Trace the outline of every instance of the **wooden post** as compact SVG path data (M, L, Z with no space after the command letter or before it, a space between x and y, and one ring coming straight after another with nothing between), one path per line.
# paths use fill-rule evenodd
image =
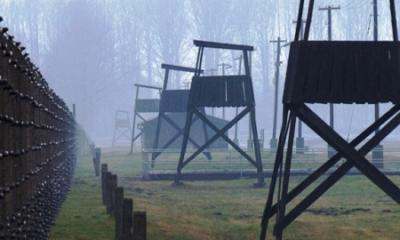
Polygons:
M106 204L106 174L108 170L108 168L107 164L102 164L101 167L101 182L102 196L102 200L103 204Z
M280 44L287 42L287 40L283 40L279 36L277 40L271 40L270 42L274 44L277 44L277 53L275 65L275 76L274 97L274 109L273 122L272 137L270 143L270 148L272 149L276 149L277 145L277 139L276 134L278 123L278 118L277 120L278 114L279 94L280 71L280 67L282 63L281 61L281 57L282 45Z
M122 187L117 187L115 190L114 195L115 193L115 225L116 239L118 240L122 239L122 221L123 207L124 191Z
M106 172L105 179L105 201L106 211L109 215L111 211L111 209L110 211L111 205L111 174L110 172Z
M113 174L111 175L110 184L110 193L109 191L110 199L110 204L109 213L111 216L115 216L115 190L117 187L117 175Z
M133 209L133 200L131 199L124 199L123 202L122 222L122 240L132 240L132 233L133 215L132 216Z
M133 240L146 240L147 227L146 212L141 212L137 211L139 212L134 212L133 223Z

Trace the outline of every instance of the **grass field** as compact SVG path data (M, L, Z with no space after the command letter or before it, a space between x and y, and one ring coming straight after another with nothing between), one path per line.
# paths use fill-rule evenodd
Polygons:
M232 240L257 239L261 214L268 189L255 189L251 187L255 179L247 179L227 181L197 182L187 182L181 187L172 187L170 182L147 182L136 180L132 177L139 175L142 168L141 155L128 156L126 150L105 150L102 156L102 161L108 163L109 169L119 175L119 185L124 186L126 196L134 198L134 209L147 211L148 221L148 235L150 240ZM285 239L324 240L335 240L400 239L400 207L362 176L348 176L332 189L289 227L285 233ZM98 178L93 177L93 169L91 159L87 156L80 157L71 191L59 214L56 224L51 233L51 239L58 240L99 240L114 239L114 221L106 215L100 199L100 182ZM302 177L295 177L290 180L293 185L300 181ZM400 177L391 177L395 182L400 185Z

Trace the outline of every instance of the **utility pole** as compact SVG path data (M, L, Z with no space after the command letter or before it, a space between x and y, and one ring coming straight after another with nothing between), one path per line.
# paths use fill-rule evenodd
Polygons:
M238 66L237 71L238 69L238 75L240 76L241 74L243 58L243 55L240 55L240 56L233 59L234 61L238 61ZM239 145L238 132L238 123L236 123L234 129L234 142L238 145ZM235 112L235 116L238 116L239 112L239 108L237 107L236 106Z
M341 9L340 6L336 6L327 5L329 6L319 8L320 11L327 11L328 17L328 41L332 41L332 11ZM330 118L329 120L330 126L333 130L334 128L334 104L330 103L329 106L329 114ZM328 156L329 158L333 156L335 152L333 148L332 147L328 145Z
M320 7L319 10L322 11L327 11L328 15L328 40L331 41L332 39L332 11L336 10L340 10L342 8L339 6L333 6L329 5L325 7Z
M380 144L376 146L372 152L372 162L375 166L379 168L384 168L383 145ZM373 29L374 33L373 35L374 39L372 40L377 41L379 40L378 21L378 0L373 0L373 24L374 28ZM379 104L375 104L375 121L379 118L380 112ZM375 133L379 133L379 128L377 128Z
M280 66L282 63L280 59L281 59L281 51L282 47L281 44L287 42L286 40L282 40L279 36L276 40L271 40L270 43L278 45L277 46L276 51L277 53L275 65L275 78L274 105L273 128L272 137L270 141L270 148L272 149L276 149L277 145L276 130L277 132L277 120L279 89L280 68Z
M296 139L296 153L299 154L303 154L305 148L304 139L302 135L302 121L299 120L298 127L298 136ZM307 21L302 19L300 25L300 40L303 40L304 38L304 25L306 22ZM297 25L297 21L293 21L292 23Z
M222 72L222 76L225 76L226 72L224 72L228 69L232 68L232 65L226 63L222 63L217 65L219 67L221 67ZM225 109L223 106L222 111L222 119L224 120L226 119L225 114Z

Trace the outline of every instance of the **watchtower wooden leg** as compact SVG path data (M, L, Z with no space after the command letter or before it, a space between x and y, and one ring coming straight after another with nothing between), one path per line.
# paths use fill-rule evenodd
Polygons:
M278 142L278 146L273 169L267 200L264 210L261 225L260 240L265 240L267 236L267 233L269 221L268 214L271 210L272 205L273 201L278 173L282 163L284 149L289 125L287 121L289 111L288 107L284 104L283 113L282 124Z
M138 87L136 88L135 103L135 107L133 117L132 129L131 138L130 154L133 154L134 143L136 139L135 133L136 125L137 109L136 111L138 97L139 95L140 87Z
M254 185L257 187L262 187L265 185L263 173L263 166L262 162L261 155L259 140L257 129L256 118L255 107L253 106L250 112L251 128L252 128L253 138L253 142L255 155L255 159L257 166L256 165L257 171L257 183Z
M152 160L154 161L156 158L158 152L159 144L160 131L163 118L164 113L160 110L160 112L157 120L157 124L155 136L153 147Z
M348 157L348 160L334 172L303 200L294 208L288 214L285 218L285 220L277 224L277 228L283 229L287 226L324 193L331 187L351 169L355 164ZM359 154L366 155L370 151L391 132L400 124L400 114L398 114L371 139L359 150ZM378 185L374 178L373 182L379 187L386 192L394 188L393 193L387 194L392 197L396 197L399 191L398 187L393 184L388 183L387 189L383 189ZM380 174L374 177L377 178L381 181L391 181L382 174L386 180L381 180Z
M202 121L202 125L204 137L204 142L205 144L208 140L208 134L207 125L203 122ZM206 150L205 154L208 160L211 160L212 159L211 154L207 151ZM201 112L205 115L206 115L205 109L203 108Z
M185 153L187 149L188 140L190 132L192 121L193 116L193 112L189 110L187 113L186 117L186 121L184 134L183 139L181 151L178 165L177 169L177 173L175 179L175 184L180 184L181 172L181 171L183 167L183 162L185 157Z
M296 128L296 118L295 116L292 112L289 118L289 125L290 123L289 129L288 144L285 163L285 167L283 173L283 183L281 183L282 179L282 176L280 176L280 181L279 185L282 186L281 194L278 193L278 208L277 221L278 223L284 219L286 209L287 199L287 194L288 190L290 173L292 157L294 136ZM279 229L279 230L275 229L275 233L276 237L278 240L282 240L283 236L283 231Z
M288 202L292 201L296 197L314 182L325 173L339 161L343 156L341 153L337 153L333 156L326 162L322 165L315 171L306 178L288 193L287 198ZM355 147L362 142L373 133L375 132L375 129L379 128L397 113L399 112L400 108L398 105L396 105L378 119L377 121L373 123L366 129L355 138L351 142L350 144ZM272 217L277 211L277 207L278 203L277 202L268 213L268 218ZM367 142L365 146L371 142L372 143L377 136L375 136ZM380 130L383 132L389 127L386 126ZM391 131L395 128L391 128L387 131ZM367 149L369 152L372 148L372 147ZM380 138L376 141L380 142ZM360 147L360 152L362 149Z

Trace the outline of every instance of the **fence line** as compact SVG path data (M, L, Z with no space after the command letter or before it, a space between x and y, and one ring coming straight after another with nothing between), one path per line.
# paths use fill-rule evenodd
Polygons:
M102 201L106 208L106 212L115 219L115 236L117 240L147 240L147 225L146 212L138 211L134 211L133 199L124 198L124 188L118 186L118 176L109 172L107 164L101 164L101 179Z
M47 239L50 228L67 193L70 185L76 158L75 134L76 124L73 116L62 99L50 88L37 67L30 60L25 48L10 35L7 28L0 27L0 158L0 239Z

